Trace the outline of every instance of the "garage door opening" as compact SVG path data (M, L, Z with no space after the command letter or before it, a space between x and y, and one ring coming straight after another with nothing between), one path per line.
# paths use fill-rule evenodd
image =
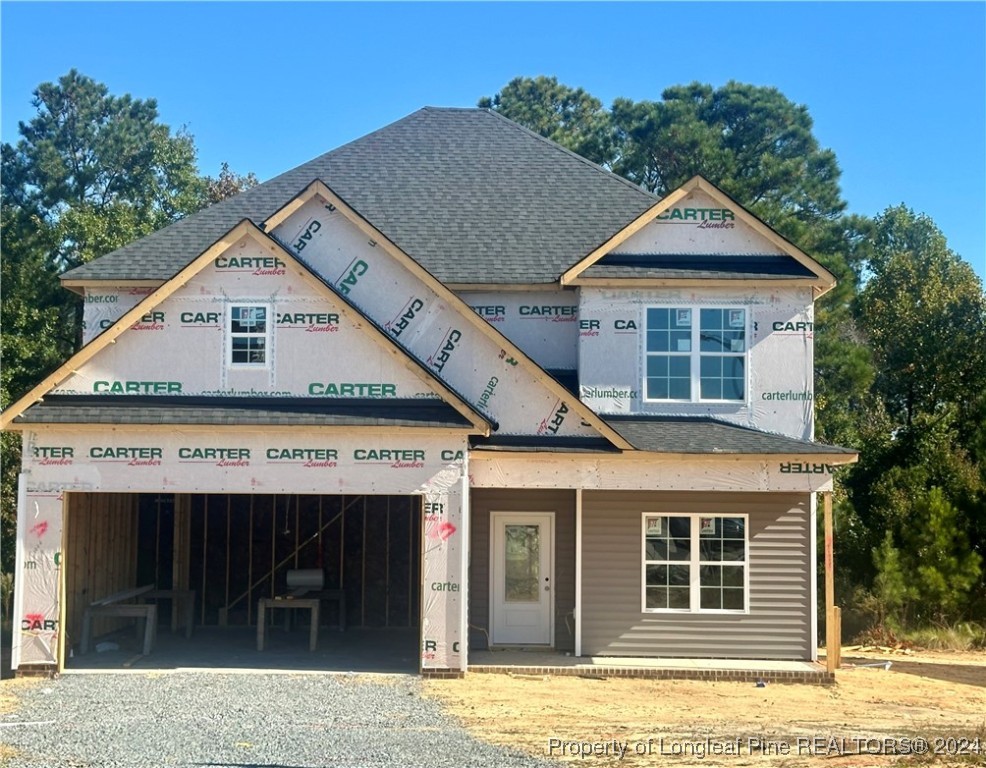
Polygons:
M71 494L65 525L68 670L129 665L136 668L219 667L417 671L419 656L421 545L421 496L356 496L197 494ZM150 603L156 605L158 627L150 654L145 655L145 616L115 615L113 609L90 610L90 642L84 642L86 608L102 604L127 606ZM258 651L258 607L265 604L264 651ZM316 632L310 626L318 604Z

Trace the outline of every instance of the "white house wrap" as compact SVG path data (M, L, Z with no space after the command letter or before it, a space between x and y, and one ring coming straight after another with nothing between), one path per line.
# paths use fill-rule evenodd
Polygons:
M593 326L581 331L579 368L582 399L600 413L638 413L706 415L746 426L751 426L807 440L813 437L813 322L808 290L780 289L769 293L743 292L726 289L651 289L625 290L584 287L578 312L583 324ZM665 403L648 401L643 388L647 307L681 305L707 307L746 307L749 315L744 321L749 340L749 363L747 396L738 403Z
M421 360L437 376L465 394L473 406L497 420L500 434L587 436L596 432L571 414L573 401L567 402L540 384L532 373L509 352L478 331L462 313L365 236L333 206L316 199L308 202L272 231L275 236L382 327L402 346Z
M318 434L263 432L238 434L235 440L220 439L203 432L178 431L131 435L46 430L24 432L25 471L21 476L27 496L19 506L18 571L22 576L16 615L24 617L14 643L14 663L53 663L58 619L58 579L62 525L62 504L65 491L207 493L211 492L266 493L413 494L424 498L423 566L427 586L422 603L422 620L429 629L429 648L422 648L422 667L461 668L462 627L457 615L463 609L462 482L465 475L464 459L466 442L434 437L358 439Z

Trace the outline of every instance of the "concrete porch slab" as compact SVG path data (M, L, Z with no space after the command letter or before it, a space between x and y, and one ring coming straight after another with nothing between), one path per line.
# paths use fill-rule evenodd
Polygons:
M683 679L742 682L832 684L836 681L834 674L827 672L824 665L808 661L617 657L586 656L579 657L547 650L498 649L481 651L469 651L468 673L484 673L602 677L626 677L650 679Z

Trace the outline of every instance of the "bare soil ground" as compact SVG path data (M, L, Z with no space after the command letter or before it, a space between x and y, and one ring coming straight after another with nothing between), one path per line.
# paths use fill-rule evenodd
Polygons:
M426 681L426 695L439 699L478 738L545 757L598 766L618 765L645 766L664 764L714 766L843 766L986 765L986 653L847 651L835 686L771 684L759 689L753 684L472 674L463 681ZM891 668L859 666L891 661Z

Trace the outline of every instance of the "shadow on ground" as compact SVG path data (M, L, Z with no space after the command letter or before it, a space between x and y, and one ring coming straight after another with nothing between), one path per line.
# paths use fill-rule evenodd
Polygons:
M249 627L197 627L191 639L159 630L153 651L149 656L141 655L137 639L131 631L102 638L94 647L104 649L81 655L75 650L66 665L66 672L125 670L141 671L206 669L310 671L377 673L418 673L418 628L384 629L348 629L344 632L326 628L320 631L315 652L308 650L308 627L300 627L290 633L279 627L268 628L265 651L256 650L256 629Z

